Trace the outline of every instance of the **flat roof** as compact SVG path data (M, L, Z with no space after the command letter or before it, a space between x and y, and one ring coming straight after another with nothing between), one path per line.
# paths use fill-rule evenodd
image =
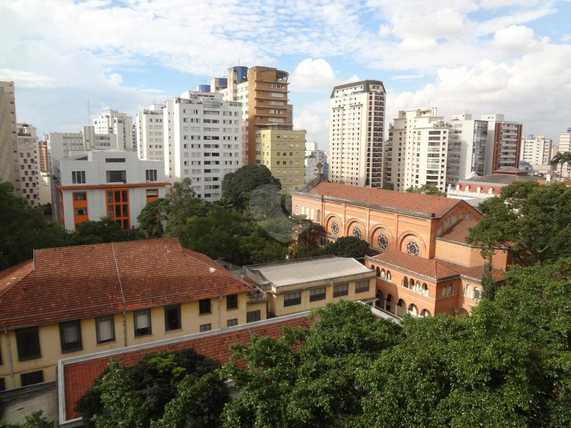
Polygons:
M324 280L346 276L362 274L371 272L372 271L353 258L334 257L302 261L262 266L254 266L249 269L258 273L265 279L270 282L276 287L281 287L296 284Z

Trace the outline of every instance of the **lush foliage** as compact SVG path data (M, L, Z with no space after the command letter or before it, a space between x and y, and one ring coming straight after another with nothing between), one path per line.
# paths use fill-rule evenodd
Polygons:
M36 411L30 415L26 416L24 422L21 424L14 425L16 424L0 424L0 428L55 428L55 424L53 421L49 421L42 411Z
M560 257L571 256L571 189L559 183L541 185L534 183L527 182L514 184L504 188L500 197L488 199L479 206L485 216L481 222L470 231L470 239L479 244L490 251L497 246L509 245L514 260L523 265L529 265L534 263L556 260Z
M267 185L276 186L281 190L281 184L278 179L274 178L268 168L262 165L246 165L237 170L236 172L227 174L224 178L222 186L222 194L223 200L238 210L243 210L248 208L252 192L257 189Z
M216 373L216 363L189 350L177 353L161 353L148 356L134 366L126 368L115 362L111 364L104 374L78 404L77 409L89 426L100 428L123 426L128 427L210 427L219 426L219 420L223 406L228 398L228 392L224 383Z
M428 195L441 196L446 196L446 193L439 190L438 187L432 184L425 184L419 187L408 187L407 192L415 193L419 193Z

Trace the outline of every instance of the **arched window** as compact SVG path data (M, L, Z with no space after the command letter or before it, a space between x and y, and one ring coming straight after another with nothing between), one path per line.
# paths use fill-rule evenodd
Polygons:
M431 315L429 311L425 309L424 308L421 312L421 317L430 317Z
M333 221L331 225L331 230L333 234L337 235L339 232L339 224L338 226L337 222Z
M393 312L392 303L392 295L390 294L388 294L385 303L385 310L386 310L392 313Z
M406 303L403 299L399 299L396 310L397 314L397 315L402 316L406 313L406 307L407 309Z
M387 270L386 273L386 279L389 281L393 280L392 279L391 272Z
M422 290L423 294L427 296L428 294L428 287L426 283L423 283L422 286Z
M377 290L376 293L376 300L375 305L380 308L383 309L385 309L385 298L383 293L379 290Z
M386 276L385 271L383 268L381 271L381 275L380 273L382 279L386 279Z
M384 233L380 233L378 236L377 240L377 244L379 248L380 251L383 252L388 248L389 242L388 238Z
M409 286L408 279L406 276L403 279L403 286L406 288L410 287Z
M357 226L356 225L353 229L352 236L356 238L361 239L362 234L360 228Z
M418 310L415 304L410 304L408 308L408 313L415 317L418 316Z
M375 270L376 270L376 276L379 277L380 277L380 270L378 266L377 266Z

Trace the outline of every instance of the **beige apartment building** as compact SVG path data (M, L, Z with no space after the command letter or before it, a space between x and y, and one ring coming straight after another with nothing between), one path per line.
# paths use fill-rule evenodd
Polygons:
M10 182L15 185L18 174L15 163L16 158L17 132L15 98L15 91L14 82L10 82L0 81L0 180Z
M56 381L56 365L60 359L130 346L163 339L235 326L266 319L266 302L257 290L228 272L206 256L183 248L175 239L134 241L36 250L33 260L0 272L0 391Z
M375 299L376 276L374 269L369 269L355 259L339 257L328 257L308 260L245 267L245 275L256 283L266 294L268 306L267 308L269 316L281 316L314 309L345 299L345 300L369 302Z
M306 130L290 130L264 129L257 131L256 137L256 163L267 167L275 178L279 179L282 185L282 191L289 193L293 191L301 189L304 185L305 179L305 150Z

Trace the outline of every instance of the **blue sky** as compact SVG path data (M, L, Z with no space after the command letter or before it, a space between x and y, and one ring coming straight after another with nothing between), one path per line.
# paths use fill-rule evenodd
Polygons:
M571 124L571 2L567 0L431 0L327 0L122 0L12 0L0 2L0 79L16 80L18 120L35 124L41 133L77 129L88 121L87 100L93 113L107 106L134 114L142 106L191 89L235 64L276 66L290 71L295 127L307 129L309 137L327 150L328 97L333 85L356 79L382 79L388 91L387 125L399 110L436 106L441 114L501 112L511 119L523 121L525 133L545 134L554 138Z

